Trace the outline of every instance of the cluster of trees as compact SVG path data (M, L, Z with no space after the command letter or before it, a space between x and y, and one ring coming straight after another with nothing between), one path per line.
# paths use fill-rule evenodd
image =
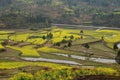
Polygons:
M51 32L49 33L45 36L44 34L42 37L42 39L52 39L53 38L53 34Z
M72 40L66 40L64 39L60 42L58 42L53 45L56 46L62 46L60 45L64 43L65 45L64 44L63 48L70 47L72 46Z
M63 40L60 42L55 43L54 45L56 46L60 46L62 44L66 44L62 47L64 48L73 46L72 45L72 39L74 39L74 36L72 34L71 36L64 36ZM66 40L66 38L70 37L68 38L70 38L70 40Z

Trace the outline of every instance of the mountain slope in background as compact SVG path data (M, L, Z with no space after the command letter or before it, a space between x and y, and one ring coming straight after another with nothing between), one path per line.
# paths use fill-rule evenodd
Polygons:
M117 17L119 17L120 15L118 14L120 9L120 0L1 0L0 3L0 26L5 27L12 28L12 27L16 28L23 27L27 28L31 26L32 27L37 27L35 26L43 27L47 25L51 22L55 23L59 23L76 24L92 24L97 25L114 26L114 24L116 24L115 26L119 27L119 22ZM111 17L112 19L111 23L109 24L108 25L110 18L109 20L106 18ZM116 12L117 14L117 15L115 14ZM105 16L104 17L104 18L101 17ZM118 21L117 23L115 22ZM32 21L32 25L31 23ZM112 16L113 15L115 16Z

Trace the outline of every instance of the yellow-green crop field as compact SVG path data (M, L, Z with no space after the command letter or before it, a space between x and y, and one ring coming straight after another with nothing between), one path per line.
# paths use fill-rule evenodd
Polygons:
M35 36L40 36L47 35L47 33L51 32L53 35L52 43L53 41L53 43L62 41L65 36L69 36L66 38L67 41L68 39L69 41L70 37L68 37L72 35L74 36L74 39L79 38L80 38L80 33L79 35L80 31L81 30L73 30L67 29L55 28L51 31L49 31L43 34L42 34L38 32L36 33L38 34L30 33L22 33L24 34L20 33L22 34L18 33L20 34L15 34L14 36L14 34L10 36L11 41L12 40L19 41L23 41L21 40L26 41L26 39L28 43L29 42L32 42L36 44L41 44L45 42L47 40L44 40L41 38L28 39L28 41L27 38L34 35ZM103 37L104 35L105 41L110 42L116 42L120 41L120 37L119 39L120 35L120 31L118 30L84 30L84 34L87 35L91 35L92 37L101 39L102 35ZM7 39L8 35L4 35L0 35L0 39ZM8 32L6 31L0 31L1 34L4 33L10 33L8 30ZM86 38L86 36L82 36L85 38Z
M112 43L116 42L120 42L120 31L114 30L101 30L97 32L104 33L113 34L110 36L105 36L105 41L108 42L114 42Z
M0 39L7 39L8 35L0 35Z
M37 49L38 51L46 53L63 53L67 54L72 53L74 54L74 52L61 50L59 49L47 47L44 47Z
M0 43L0 49L3 49L4 48Z
M71 53L68 51L66 51L53 48L50 48L47 46L37 49L33 49L34 45L37 45L43 44L47 41L48 41L47 39L43 39L42 36L47 36L47 34L51 32L53 34L53 38L50 40L52 43L53 44L59 42L60 42L64 39L66 40L70 40L70 37L71 35L74 36L73 41L77 39L77 42L83 43L91 41L91 39L93 40L92 41L101 39L102 35L104 38L105 42L109 43L108 44L108 46L112 47L115 42L120 42L120 31L116 30L84 30L83 29L84 33L80 34L80 30L73 29L71 30L72 29L67 29L59 28L55 27L57 28L54 28L49 31L43 31L45 30L38 32L39 31L35 32L28 32L24 33L26 32L17 33L10 35L9 39L15 41L22 41L30 43L34 44L33 45L33 46L30 45L21 47L13 46L7 46L10 48L21 51L22 55L20 56L29 56L38 57L41 55L38 52L38 51L43 52L49 53L50 52L66 53ZM0 31L1 34L4 33L6 34L2 35L0 35L0 42L1 42L6 39L8 38L10 32L11 33L15 31ZM38 36L38 38L28 38L31 36ZM81 34L83 37L84 38L80 40ZM65 37L66 35L66 39ZM89 38L90 36L91 38ZM0 47L2 47L1 45Z
M0 31L0 34L7 34L14 33L14 31Z
M58 69L71 68L68 66L66 66L52 63L42 62L0 62L0 69L11 69L23 67L28 66L38 66L49 67L53 69ZM59 66L59 67L58 68L58 66Z
M20 33L22 34L17 34L10 36L10 39L12 40L19 41L23 41L21 40L25 41L31 34L28 33L24 34Z
M54 37L53 36L52 42L54 43L59 42L63 40L65 36L68 36L65 40L70 40L70 37L68 37L72 35L74 36L74 39L79 38L80 38L80 35L76 34L71 34L71 32L78 32L79 34L79 30L74 30L76 31L70 30L69 30L57 28L58 29L54 29L50 32L52 32Z
M42 30L32 31L31 30L16 32L18 31L0 31L0 49L4 49L6 50L1 50L0 55L0 77L4 76L3 71L4 69L7 76L11 80L23 80L20 78L24 78L26 80L56 80L56 78L59 80L75 80L73 79L80 76L89 75L105 75L120 76L119 70L118 72L119 67L117 63L104 63L81 59L81 58L88 57L90 52L91 56L89 57L93 58L108 59L113 60L116 55L115 53L117 53L112 49L115 42L120 42L120 31L118 30L103 30L105 29L97 30L83 30L83 33L79 33L82 31L79 29L66 29L55 27L51 27L53 28L47 28ZM68 63L64 64L59 64L44 62L29 62L24 60L23 57L26 58L39 59L37 58L50 59L61 61L63 61L79 63L73 66ZM19 74L13 75L7 75L9 70L14 71L12 72L17 73ZM67 56L69 57L56 55L58 53L61 54L70 54ZM104 40L108 45L109 46L104 45L102 40L100 39L104 38ZM86 48L83 44L88 43L90 48ZM78 57L80 56L84 56L79 59L74 57ZM52 34L52 38L49 37L50 32ZM84 65L86 65L82 67L78 64ZM76 55L72 58L71 55ZM56 54L49 54L51 53L56 53ZM11 55L11 54L15 54L16 55ZM111 68L106 68L106 67L110 67ZM71 44L71 46L67 46ZM91 44L89 44L89 43L93 43Z
M47 41L40 38L39 39L35 38L37 39L28 39L27 42L34 44L43 44Z
M21 47L8 46L7 47L17 50L21 51L22 54L20 55L22 56L26 57L24 56L33 57L39 57L40 56L38 52L36 51L38 50L33 49L33 46L27 46L20 48Z

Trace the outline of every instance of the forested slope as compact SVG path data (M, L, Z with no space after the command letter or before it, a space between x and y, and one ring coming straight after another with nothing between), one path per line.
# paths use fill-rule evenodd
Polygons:
M120 0L1 0L0 3L0 27L15 28L20 28L37 27L49 27L51 22L54 23L58 23L75 24L88 24L101 25L110 26L114 26L114 24L116 24L115 27L119 27L119 26L118 22L117 25L115 20L119 20L118 18L114 18L114 15L112 19L113 22L109 24L108 23L109 22L108 18L104 17L105 19L103 20L107 23L102 23L99 21L103 21L101 19L104 19L100 16L102 15L106 16L110 14L114 14L115 16L117 15L117 17L120 16L119 14L115 14L113 13L115 12L119 13L120 9ZM100 20L96 20L97 19L96 16L100 18L98 19ZM105 14L107 15L104 15Z

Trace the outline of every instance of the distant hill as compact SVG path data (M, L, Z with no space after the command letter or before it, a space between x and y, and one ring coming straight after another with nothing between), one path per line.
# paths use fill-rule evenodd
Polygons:
M49 27L51 22L55 23L59 23L76 24L91 24L98 25L98 24L100 20L99 20L95 22L96 18L95 19L96 13L98 17L98 14L108 14L108 15L112 13L118 11L119 13L120 9L120 0L0 0L0 26L3 27L3 26L9 28L21 28L38 27L44 27L49 24ZM113 24L106 25L109 23L105 23L106 26L113 26ZM113 17L113 23L114 21L115 17L114 19ZM105 25L103 24L101 23L101 25ZM119 27L118 25L115 26ZM32 24L31 22L32 20ZM118 14L117 15L118 17Z

